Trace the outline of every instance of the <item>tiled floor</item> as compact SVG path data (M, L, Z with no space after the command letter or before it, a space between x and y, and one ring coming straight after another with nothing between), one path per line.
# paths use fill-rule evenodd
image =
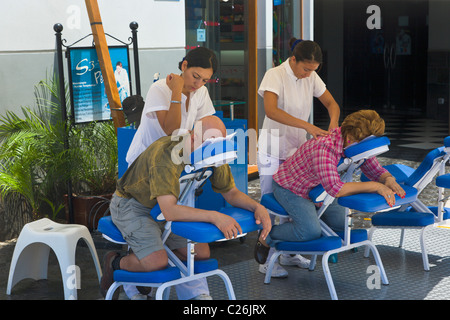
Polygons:
M374 240L383 262L389 284L376 286L376 282L371 283L370 268L374 263L372 256L365 258L363 253L365 248L359 248L357 252L349 251L338 254L338 262L328 264L339 300L450 300L450 247L447 240L450 230L434 228L428 232L429 258L431 270L427 272L423 270L420 249L418 230L407 230L403 248L398 247L400 232L396 230L380 230L375 233ZM264 276L256 271L258 265L252 259L223 267L223 270L229 274L232 282L236 283L237 299L260 300L274 299L287 300L329 300L330 296L321 265L321 258L318 258L318 264L313 272L295 267L286 267L289 273L289 277L284 279L272 279L270 284L263 284ZM216 298L226 299L225 291L221 282L211 282L211 288L216 294Z
M431 300L450 299L450 248L448 240L450 230L443 228L434 228L428 232L429 256L432 269L428 273L423 270L417 231L409 231L403 248L398 248L398 231L380 230L375 233L374 241L380 253L390 284L371 290L367 285L369 277L368 269L373 263L373 258L363 258L363 250L339 253L338 262L329 265L338 297L345 300ZM285 279L273 279L269 285L264 285L264 275L258 272L258 266L252 256L257 233L250 233L243 242L236 240L211 244L211 256L219 261L219 267L225 271L231 279L238 299L255 300L328 300L330 297L319 259L315 271L311 272L293 267L287 267L290 276ZM392 114L382 115L386 122L386 134L391 140L390 150L379 158L382 165L393 163L402 163L416 168L429 151L443 145L443 140L448 134L448 126L446 122L424 119L414 116L407 117ZM16 286L11 297L5 295L9 266L14 246L14 241L0 246L0 300L13 299L63 299L61 274L55 257L51 254L49 268L49 279L39 281L25 280ZM77 264L81 269L81 288L79 292L79 299L101 299L98 288L94 266L86 247L80 247L77 251ZM215 300L226 299L224 287L216 276L210 279L210 289ZM433 184L422 192L423 201L427 205L436 204L436 190ZM255 179L249 182L249 195L256 200L260 198L259 180ZM94 234L100 260L111 247L105 247L105 243L98 235ZM360 218L358 226L365 228L370 227L370 218L365 215Z
M443 141L443 137L448 136L448 122L430 119L413 119L400 116L395 117L391 116L385 120L386 122L386 135L394 142L397 147L429 150L442 146Z

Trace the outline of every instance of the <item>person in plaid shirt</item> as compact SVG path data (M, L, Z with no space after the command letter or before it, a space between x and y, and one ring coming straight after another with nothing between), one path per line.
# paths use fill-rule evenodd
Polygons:
M259 240L256 247L260 254L255 255L256 260L264 260L265 252L268 252L268 246L274 246L277 241L307 241L316 239L321 236L321 229L317 213L317 207L308 196L310 190L320 184L324 187L328 194L336 198L359 193L377 193L383 196L391 207L395 204L395 194L404 197L405 193L392 175L380 165L376 157L366 160L360 168L371 181L367 182L342 182L337 170L338 161L344 156L344 149L354 143L359 142L371 135L380 136L384 134L385 122L374 110L361 110L347 116L341 126L333 131L327 136L309 140L281 165L273 178L274 195L277 200L289 214L291 221L285 224L273 226L272 230L266 240ZM345 209L338 205L336 199L322 215L321 219L335 231L344 231L345 217Z

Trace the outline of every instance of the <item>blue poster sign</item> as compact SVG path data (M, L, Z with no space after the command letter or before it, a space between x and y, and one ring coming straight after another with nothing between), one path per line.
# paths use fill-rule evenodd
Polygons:
M83 48L71 48L68 50L69 72L69 84L71 95L71 99L72 113L75 123L107 120L111 119L111 113L108 100L106 95L105 88L98 58L95 47L85 47ZM116 81L118 88L121 102L127 97L131 95L129 72L129 65L128 46L118 46L116 47L109 47L109 51Z

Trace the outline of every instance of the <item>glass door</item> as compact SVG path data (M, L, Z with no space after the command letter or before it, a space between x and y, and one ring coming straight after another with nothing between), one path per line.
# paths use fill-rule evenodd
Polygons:
M289 45L290 40L292 37L301 38L301 0L275 0L273 10L273 65L277 66L281 64L290 56L291 52Z
M424 113L426 106L427 53L428 47L428 24L427 20L428 6L428 1L424 0L411 1L405 0L386 1L380 0L362 0L358 1L346 0L344 4L344 65L345 69L344 82L344 107L350 109L368 106L382 112L409 113ZM370 5L376 5L380 10L381 24L379 29L366 27L369 16L366 12Z
M234 110L229 107L222 107L225 117L244 119L248 119L247 104L247 93L245 57L246 41L245 8L243 0L233 0L223 1L220 1L220 35L221 57L220 84L221 82L221 101L234 101Z
M246 77L247 73L245 61L247 37L244 0L185 0L186 24L186 50L201 46L207 47L216 53L219 63L218 71L207 85L212 100L217 110L222 111L225 118L248 119L248 97Z
M220 73L221 57L220 53L221 51L219 37L220 34L219 1L201 0L185 0L186 32L186 51L200 46L208 48L214 51L217 57L219 64L218 70L207 85L212 101L221 99Z

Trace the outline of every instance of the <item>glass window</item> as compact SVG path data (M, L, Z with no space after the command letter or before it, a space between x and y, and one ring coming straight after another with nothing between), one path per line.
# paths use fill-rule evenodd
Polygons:
M202 0L185 0L186 16L186 50L201 46L207 47L216 53L219 63L219 68L213 78L207 86L217 110L222 110L226 118L232 117L244 119L248 119L247 103L247 88L245 78L247 73L245 69L246 32L245 17L245 6L243 0L222 0L218 1Z
M274 0L273 19L273 62L274 66L277 66L284 62L291 54L289 44L291 37L301 38L301 0Z

